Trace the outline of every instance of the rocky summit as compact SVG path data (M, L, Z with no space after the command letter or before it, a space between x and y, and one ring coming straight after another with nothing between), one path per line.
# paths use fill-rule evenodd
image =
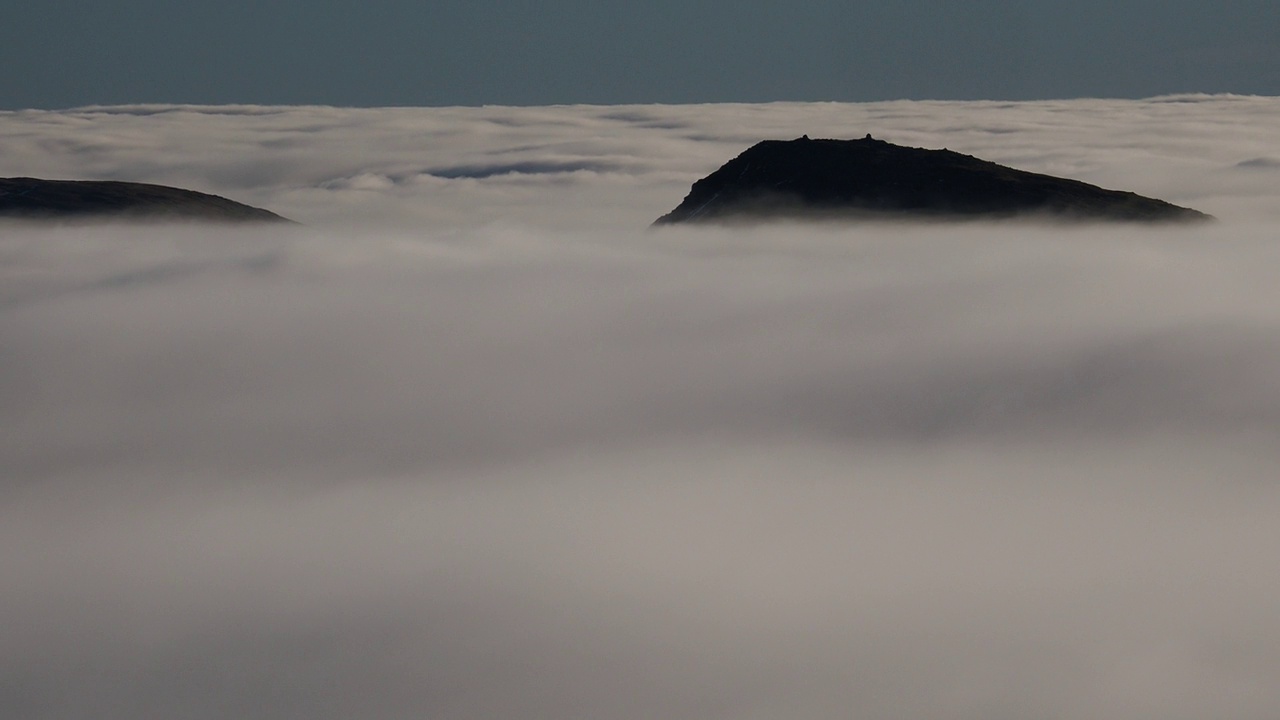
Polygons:
M768 220L925 220L1026 218L1077 221L1184 222L1212 219L1198 211L1128 192L1109 190L1082 182L1019 170L952 151L904 147L867 136L861 140L811 139L760 142L696 183L681 204L654 224L764 221Z
M26 177L0 178L0 218L41 221L117 219L135 221L292 222L276 214L218 196L172 187L151 184L115 181L47 180Z

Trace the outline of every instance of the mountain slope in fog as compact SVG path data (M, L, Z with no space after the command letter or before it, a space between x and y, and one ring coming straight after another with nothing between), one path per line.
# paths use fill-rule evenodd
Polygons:
M0 178L0 218L16 218L26 220L111 219L145 220L194 220L224 222L290 222L273 212L236 202L220 196L167 186L133 182L48 180L26 177Z
M809 139L760 142L695 184L679 207L658 219L655 224L772 219L1006 218L1032 216L1071 220L1161 222L1206 220L1204 213L1128 192L1109 190L1075 180L1022 171L951 151L904 147L867 136L860 140Z

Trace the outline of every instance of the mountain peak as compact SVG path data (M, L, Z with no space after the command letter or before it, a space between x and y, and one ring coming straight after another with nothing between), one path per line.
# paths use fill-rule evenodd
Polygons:
M679 207L658 219L655 224L780 220L1003 219L1024 217L1077 221L1179 222L1211 219L1207 214L1132 193L1105 189L1084 182L1018 170L945 149L935 150L896 145L867 135L859 140L813 139L806 135L791 141L767 140L758 143L695 184Z

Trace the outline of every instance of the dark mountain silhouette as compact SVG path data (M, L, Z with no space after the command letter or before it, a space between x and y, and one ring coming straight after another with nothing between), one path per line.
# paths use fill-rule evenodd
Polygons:
M1085 221L1177 222L1212 219L1203 213L1127 192L1108 190L1079 181L1022 171L951 151L903 147L868 137L860 140L808 139L760 142L693 185L690 193L676 209L658 219L655 224L698 222L734 222L779 219L995 219L1023 217Z
M67 181L20 177L16 178L0 178L0 218L13 218L27 220L86 220L109 219L163 221L263 222L292 222L272 212L243 204L219 196L160 185L114 181Z

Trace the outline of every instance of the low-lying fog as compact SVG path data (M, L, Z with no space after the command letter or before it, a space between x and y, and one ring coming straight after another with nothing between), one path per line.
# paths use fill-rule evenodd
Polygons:
M234 230L191 227L0 227L0 714L14 718L325 718L770 719L1270 718L1280 713L1280 301L1280 132L1275 98L1189 97L1136 102L799 104L747 106L345 110L326 108L116 108L0 114L4 174L149 180L220 193L304 221L303 229ZM905 144L940 147L1166 199L1218 215L1220 222L1194 228L982 226L775 227L644 231L700 178L759 138L866 134Z

